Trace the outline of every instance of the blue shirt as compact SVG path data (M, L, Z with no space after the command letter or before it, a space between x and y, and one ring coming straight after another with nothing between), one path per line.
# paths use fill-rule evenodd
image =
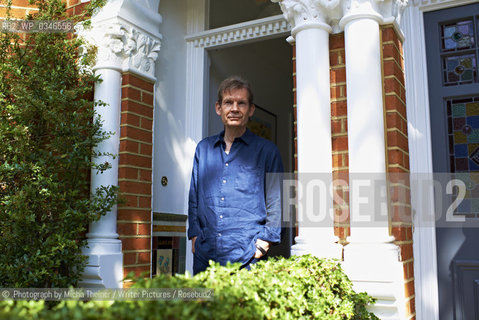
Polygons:
M235 139L228 154L225 153L224 131L217 135L203 139L197 146L195 154L189 196L188 217L189 221L188 238L197 237L195 244L195 257L205 262L211 259L225 265L228 261L246 263L255 255L257 238L274 243L280 242L281 224L281 182L279 174L266 174L284 172L280 154L275 144L254 134L247 129L241 137Z

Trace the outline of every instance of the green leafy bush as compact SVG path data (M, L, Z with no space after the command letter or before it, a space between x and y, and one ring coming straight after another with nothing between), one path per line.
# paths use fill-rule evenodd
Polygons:
M174 277L160 276L150 279L138 279L134 286L138 288L214 288L214 299L190 301L175 300L135 301L93 301L87 302L63 301L51 310L43 309L43 302L0 302L0 318L21 319L28 317L34 319L209 319L367 319L378 319L366 310L367 304L372 303L372 298L363 293L355 293L352 288L352 283L342 271L339 262L323 259L319 259L308 255L297 257L272 259L255 264L250 271L244 269L240 270L238 264L223 267L214 263L204 272L192 277L185 275L178 275Z
M79 57L80 40L67 33L43 33L24 34L0 33L0 287L66 287L77 284L87 258L81 255L81 249L86 243L83 236L89 223L96 220L109 211L116 201L116 187L101 187L90 195L89 177L93 158L99 155L92 150L109 135L101 130L101 120L95 116L94 107L91 97L94 83L99 80L93 74L82 72L80 67L86 57ZM26 19L47 20L61 20L66 18L65 5L59 0L31 0L39 9L39 13ZM89 13L98 4L93 0L92 7L84 12ZM97 170L105 170L107 166L99 164ZM0 0L0 4L11 4Z

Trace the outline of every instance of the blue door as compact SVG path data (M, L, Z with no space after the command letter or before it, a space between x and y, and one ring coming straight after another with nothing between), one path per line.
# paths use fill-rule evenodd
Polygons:
M456 178L464 182L462 191L455 187L450 197L436 193L436 212L439 218L436 223L440 320L468 320L479 319L479 217L479 94L478 63L479 3L465 6L431 12L424 14L429 90L432 148L434 171L439 180L449 175L450 180ZM465 221L461 223L450 223L451 219ZM448 216L446 212L450 208L452 215ZM448 181L443 181L443 187Z

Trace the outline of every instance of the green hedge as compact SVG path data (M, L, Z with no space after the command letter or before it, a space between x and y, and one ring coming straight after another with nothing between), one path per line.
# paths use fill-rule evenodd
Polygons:
M364 293L357 293L353 291L351 282L343 272L338 262L307 256L274 259L258 262L250 271L242 269L236 264L224 267L213 264L204 272L193 277L186 275L179 275L174 277L160 276L150 279L138 279L134 286L138 288L214 288L214 300L193 301L171 300L139 301L94 301L86 302L64 301L49 310L43 302L11 301L0 302L0 318L15 319L191 319L378 319L366 310L366 305L373 302L372 298Z

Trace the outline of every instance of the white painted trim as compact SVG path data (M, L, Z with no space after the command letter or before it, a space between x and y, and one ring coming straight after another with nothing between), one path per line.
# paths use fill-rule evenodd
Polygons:
M404 53L406 73L406 93L409 143L410 167L411 174L433 174L430 119L429 114L429 98L423 12L442 9L478 2L478 0L415 0L405 11L401 25L406 39L404 46ZM439 319L439 309L437 271L437 260L436 237L434 225L421 226L421 220L419 216L424 213L415 211L419 202L425 198L429 199L427 207L434 211L433 195L419 199L417 192L412 185L411 198L414 213L414 230L413 237L416 313L416 319Z
M428 86L423 14L418 7L409 6L404 13L402 25L406 40L404 46L406 81L406 92L410 166L411 174L421 173L432 174L433 170L432 163L432 153L429 112ZM439 319L437 270L437 259L435 229L433 223L430 227L424 228L420 226L422 212L418 212L418 192L411 185L411 200L414 212L414 222L415 228L413 234L414 268L415 282L416 308L417 319ZM433 196L431 194L429 207L434 209Z
M412 3L415 6L421 11L425 12L449 8L479 2L479 0L413 0Z
M265 18L232 25L200 32L186 36L185 40L190 43L191 42L196 47L209 48L213 48L232 45L251 40L274 38L281 36L288 36L291 30L291 27L282 15L278 15Z

